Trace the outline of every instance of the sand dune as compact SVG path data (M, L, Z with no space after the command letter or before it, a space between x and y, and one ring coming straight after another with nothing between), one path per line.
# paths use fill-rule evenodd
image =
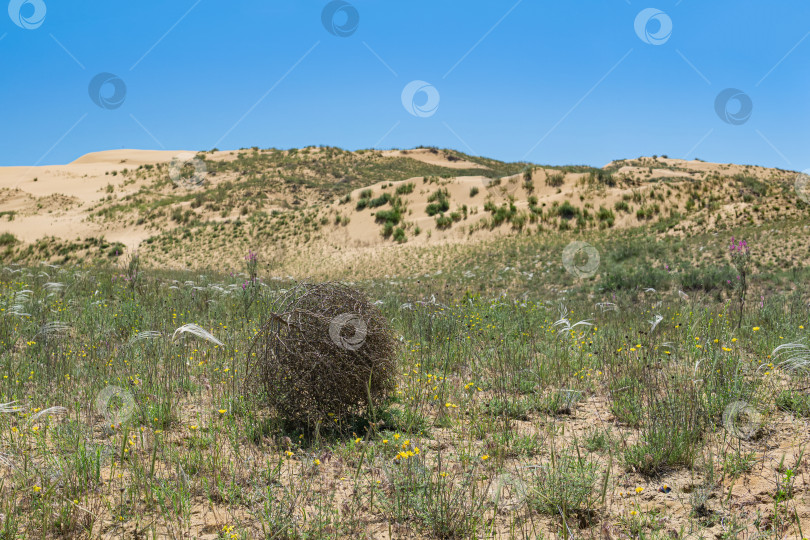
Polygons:
M0 212L15 212L12 220L0 219L0 232L10 232L26 243L48 236L70 239L101 236L134 247L151 234L137 228L96 224L86 219L91 208L108 196L107 186L111 186L121 195L136 191L141 186L136 183L123 187L125 180L119 173L125 169L132 169L142 165L169 162L179 151L125 150L111 150L87 154L68 164L27 167L0 167ZM56 200L64 204L54 205L54 196L59 196Z
M594 185L592 170L536 167L510 176L420 176L394 181L385 180L352 190L349 201L318 202L306 184L326 185L333 180L325 171L339 170L337 178L356 173L353 167L379 167L374 171L418 171L421 167L396 168L405 158L451 170L479 169L486 175L489 169L448 150L425 149L352 152L314 147L299 150L241 150L206 153L207 161L230 162L244 158L239 165L212 170L202 194L225 185L227 189L203 198L194 206L188 192L169 183L165 166L145 169L141 166L166 164L183 151L113 150L89 153L66 165L0 168L0 233L9 232L25 243L52 236L66 241L103 237L136 250L144 240L181 226L181 222L170 215L180 212L199 223L224 223L253 215L279 213L291 216L284 229L263 231L297 244L301 228L293 224L307 208L325 225L303 239L309 249L329 251L332 247L366 249L391 246L392 238L381 234L383 225L376 213L393 208L390 204L357 209L362 191L371 190L374 198L387 194L401 201L402 219L396 226L406 228L407 242L416 245L474 241L522 230L528 223L535 229L555 230L566 225L555 211L560 205L574 205L578 218L567 217L567 226L581 226L576 220L587 219L586 227L636 227L677 214L685 217L672 233L679 234L698 223L685 207L695 182L706 182L720 206L704 219L710 224L727 217L747 215L751 201L739 201L745 187L733 179L737 175L785 185L795 173L759 167L657 158L612 161L603 168L617 179L612 184ZM439 227L435 215L428 215L429 198L439 190L446 190L450 206L445 216L456 215L451 226ZM513 207L518 219L491 226L489 221L495 209ZM331 158L341 166L330 169L322 163ZM595 217L602 211L612 214L607 224L604 217ZM616 203L628 201L630 205L620 212ZM406 184L413 184L413 190L397 190ZM260 161L263 153L276 161ZM266 167L247 171L253 163ZM372 172L369 177L380 178L379 172ZM230 197L223 207L222 196Z
M117 150L101 151L86 154L75 160L69 165L96 164L100 163L130 165L152 164L160 162L170 162L182 150L167 151L127 149Z

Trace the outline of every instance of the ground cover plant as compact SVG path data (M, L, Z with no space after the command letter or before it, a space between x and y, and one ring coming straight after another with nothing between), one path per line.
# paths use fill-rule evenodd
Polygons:
M293 422L272 394L281 387L250 385L249 369L260 352L253 346L278 308L300 283L262 274L260 260L252 251L234 272L160 270L137 258L103 267L6 265L0 279L0 538L85 537L336 538L346 537L671 538L799 538L808 536L810 470L807 465L810 307L801 279L779 290L764 288L764 274L748 275L747 302L731 284L714 283L721 294L684 291L677 253L669 252L659 287L616 286L608 271L640 256L636 245L619 241L602 249L605 282L579 278L566 294L495 287L482 270L454 284L445 275L421 276L406 287L392 286L390 279L359 280L346 285L363 291L397 341L391 384L337 422ZM357 332L337 333L339 342L364 346ZM758 246L749 240L753 269ZM633 277L642 283L655 273Z

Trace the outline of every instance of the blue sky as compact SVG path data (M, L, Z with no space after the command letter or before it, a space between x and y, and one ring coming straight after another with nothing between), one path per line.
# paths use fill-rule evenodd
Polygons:
M350 149L435 145L505 160L555 164L602 165L613 159L655 154L803 170L810 166L810 2L795 0L777 2L714 0L605 0L550 2L532 0L493 2L360 0L336 3L310 0L287 1L143 0L138 2L11 0L8 16L0 9L0 166L67 163L88 152L115 148L188 149L330 145ZM734 97L716 107L717 96L731 87ZM406 87L418 90L402 98Z

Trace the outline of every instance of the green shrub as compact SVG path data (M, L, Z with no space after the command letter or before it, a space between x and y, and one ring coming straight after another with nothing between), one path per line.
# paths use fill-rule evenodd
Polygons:
M443 213L449 210L449 202L445 201L434 203L428 204L426 208L426 212L428 216L433 216L437 214Z
M615 187L617 183L615 179L611 173L601 169L596 170L592 170L589 175L588 180L588 184L594 184L598 185L611 187Z
M439 215L435 217L436 224L438 229L447 229L451 227L454 221L451 217L443 215Z
M630 212L630 208L628 203L626 201L622 200L623 201L617 201L614 205L614 209L617 211Z
M375 221L379 223L385 223L387 224L396 225L400 223L402 215L401 216L401 211L398 207L391 210L384 210L378 211L375 215Z
M398 186L396 189L396 194L399 195L403 195L412 193L414 191L415 185L412 183L408 183Z
M651 287L659 290L668 286L670 279L669 274L663 270L645 265L629 269L613 266L609 269L603 277L601 284L604 291L636 290Z
M426 208L426 212L428 216L433 216L448 211L450 207L449 196L446 188L437 190L428 197L428 205Z
M369 200L368 205L369 208L376 208L387 204L392 201L392 197L389 193L385 193L380 196Z
M546 184L551 187L559 187L563 185L565 180L565 175L562 173L557 173L547 177L546 180Z
M742 174L736 174L733 179L740 183L755 196L760 197L767 195L768 191L768 186L756 178Z
M580 456L574 456L568 453L552 455L552 460L536 469L528 492L528 503L531 508L543 514L559 516L561 512L565 516L577 515L587 517L590 512L594 510L599 497L597 488L598 474L597 464Z
M697 445L701 438L703 424L701 418L701 414L697 405L699 399L695 396L686 397L676 392L671 397L659 397L645 408L645 416L640 441L626 448L624 453L625 465L643 474L650 475L656 474L667 468L691 466L697 451Z
M680 275L680 288L685 291L702 291L707 292L717 289L721 289L730 287L729 282L735 283L737 274L735 270L726 264L722 266L698 267L691 267L683 271Z
M600 221L608 221L612 224L615 219L615 215L612 211L608 209L603 206L600 206L597 216Z
M490 221L490 227L493 228L501 225L502 223L511 221L514 216L516 215L517 211L516 207L513 202L505 203L499 207L497 207L490 201L488 201L483 208L493 214Z
M557 208L557 214L562 218L568 220L580 215L581 213L580 209L574 206L567 200Z
M11 233L8 232L0 234L0 246L8 246L16 244L18 241L17 237Z

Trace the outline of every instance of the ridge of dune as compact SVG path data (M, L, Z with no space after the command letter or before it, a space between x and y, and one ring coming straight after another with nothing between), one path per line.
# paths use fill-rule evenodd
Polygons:
M115 149L88 153L71 162L70 165L74 165L104 163L117 164L121 163L140 164L146 164L171 161L181 151L175 150L152 150L130 149Z
M312 147L284 150L256 148L207 152L164 150L116 149L88 153L67 164L26 167L0 167L0 234L11 233L20 251L42 239L73 245L91 238L123 243L129 250L152 249L158 257L170 253L181 265L197 251L217 245L214 239L228 229L236 239L244 223L250 223L250 234L283 253L303 248L324 253L334 247L383 250L401 240L413 245L478 242L496 236L580 229L622 229L657 224L659 234L682 235L713 228L717 223L763 223L781 211L798 212L794 205L778 205L773 198L792 186L794 172L757 166L679 160L656 156L611 161L604 167L510 164L436 148L353 152L330 147ZM167 164L182 152L200 157L206 170L203 188L191 191L173 181ZM219 247L225 259L237 243L230 240ZM184 175L196 174L195 165L186 163ZM184 235L182 244L173 240L174 233ZM765 214L765 201L777 204Z

